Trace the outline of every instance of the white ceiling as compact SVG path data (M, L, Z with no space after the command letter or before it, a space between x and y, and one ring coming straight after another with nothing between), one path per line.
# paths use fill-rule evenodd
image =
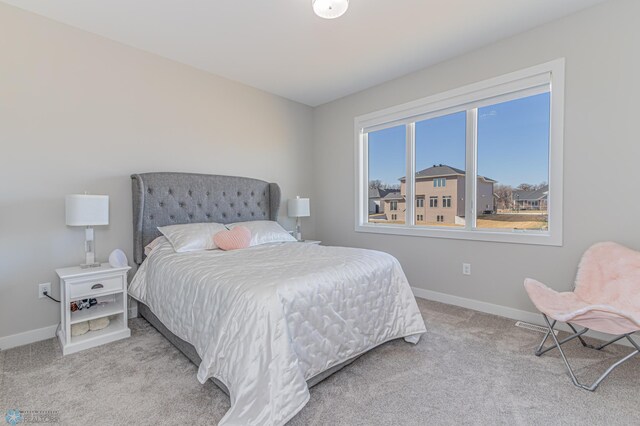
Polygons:
M605 0L351 0L348 12L336 20L323 20L312 13L311 0L1 0L7 3L128 45L184 63L311 106L316 106L417 70L588 7Z

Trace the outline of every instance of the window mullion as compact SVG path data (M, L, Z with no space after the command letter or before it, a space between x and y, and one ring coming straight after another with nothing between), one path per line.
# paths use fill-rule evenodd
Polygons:
M471 230L476 227L476 213L477 161L477 108L467 110L466 145L466 162L465 185L465 230Z
M360 224L367 224L369 219L368 212L368 191L369 185L368 183L369 179L368 160L369 156L368 149L368 133L360 132L360 148L362 152L362 155L359 160L361 169L362 171L359 176L360 182L359 180L360 194L358 211L360 218Z
M406 125L406 177L407 175L406 184L406 200L405 204L406 208L405 217L405 223L409 226L415 226L415 123L410 123Z

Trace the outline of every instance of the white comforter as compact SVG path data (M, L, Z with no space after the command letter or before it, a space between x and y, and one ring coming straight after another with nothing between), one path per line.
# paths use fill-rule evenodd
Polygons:
M197 376L201 383L214 376L228 387L232 405L219 425L283 425L308 402L309 394L306 380L331 367L392 339L403 337L415 344L426 329L412 292L398 261L386 253L368 250L297 243L268 244L229 252L217 250L176 254L168 242L162 242L141 265L129 288L130 295L148 306L174 334L193 345L202 359Z

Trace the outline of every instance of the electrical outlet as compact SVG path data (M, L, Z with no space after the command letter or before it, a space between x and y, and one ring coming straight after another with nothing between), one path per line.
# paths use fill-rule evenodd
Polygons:
M462 272L465 275L471 275L471 264L467 263L463 263Z
M39 298L45 298L44 292L47 292L48 295L51 295L51 283L41 283L43 284L39 284Z

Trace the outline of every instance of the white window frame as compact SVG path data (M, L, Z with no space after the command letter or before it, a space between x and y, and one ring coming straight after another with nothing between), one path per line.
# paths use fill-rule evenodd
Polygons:
M564 57L549 62L417 100L354 118L355 143L355 213L355 232L362 232L485 241L562 246L563 242L563 153L565 62ZM466 150L466 172L468 176L477 176L477 110L481 107L550 91L550 101L549 168L548 231L476 229L476 179L466 179L465 199L472 201L465 203L466 224L464 228L448 228L416 226L414 197L415 187L415 122L461 111L467 111L467 137ZM406 125L406 199L405 224L368 223L368 133L399 125Z

